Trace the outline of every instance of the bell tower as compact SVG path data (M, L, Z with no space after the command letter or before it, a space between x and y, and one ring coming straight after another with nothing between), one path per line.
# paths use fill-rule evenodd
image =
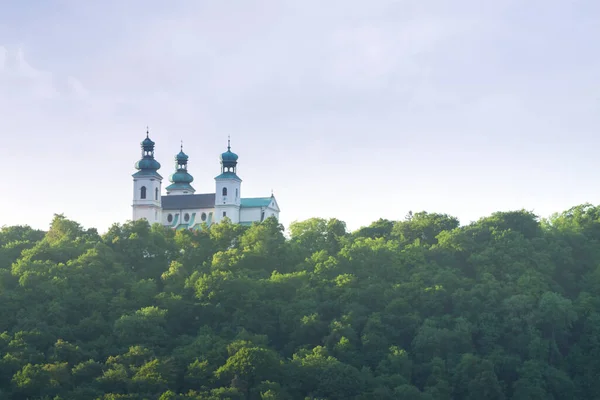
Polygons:
M188 160L189 158L183 151L183 144L181 144L181 151L175 156L176 170L170 177L171 185L166 187L167 195L181 195L194 194L195 190L191 185L194 179L187 169Z
M158 172L161 166L159 162L154 159L154 148L155 144L149 137L149 132L147 128L146 137L141 143L142 157L134 166L138 171L132 175L133 179L133 220L145 219L151 224L160 222L162 217L161 198L161 189L162 177Z
M221 174L215 178L216 185L215 206L215 222L218 222L227 217L234 223L239 223L240 216L241 196L241 184L242 180L236 174L238 154L231 152L230 139L228 139L227 151L221 154L220 158L221 164Z

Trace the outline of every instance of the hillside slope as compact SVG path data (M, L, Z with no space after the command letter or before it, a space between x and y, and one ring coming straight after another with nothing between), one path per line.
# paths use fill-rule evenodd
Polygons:
M416 213L401 221L380 220L355 232L347 232L343 221L314 219L292 224L288 240L274 218L248 228L223 222L201 233L175 231L138 221L114 226L103 236L57 214L47 233L24 227L5 227L0 230L0 399L412 399L600 399L600 212L600 208L583 204L543 222L526 211L498 213L462 228L456 219L445 214Z

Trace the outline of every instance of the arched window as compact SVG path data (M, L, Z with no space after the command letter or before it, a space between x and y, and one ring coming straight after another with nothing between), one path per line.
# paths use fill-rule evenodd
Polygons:
M140 196L141 199L146 199L146 192L147 190L145 186L142 186L140 190L141 191Z
M222 194L223 196L227 196L227 189L225 186L222 190Z
M173 216L172 214L168 214L167 220L170 224L173 220Z
M201 219L202 221L206 221L207 217L206 213L202 213L201 215Z
M238 190L236 187L236 195L235 196L236 200L237 200L239 193L238 194Z
M155 188L155 200L158 200L159 192L158 188Z

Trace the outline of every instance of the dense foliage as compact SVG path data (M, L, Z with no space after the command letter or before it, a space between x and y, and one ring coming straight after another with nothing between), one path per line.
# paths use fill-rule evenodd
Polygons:
M176 231L141 221L112 226L103 236L58 214L46 233L21 226L0 229L0 399L412 399L600 399L600 208L584 204L544 221L525 211L498 213L464 227L447 214L411 213L402 221L380 220L355 232L347 232L343 221L316 219L291 224L289 238L274 218L248 228L224 222L201 232Z

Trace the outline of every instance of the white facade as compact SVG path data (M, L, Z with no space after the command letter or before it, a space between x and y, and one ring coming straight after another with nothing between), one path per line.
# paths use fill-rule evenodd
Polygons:
M229 145L227 151L221 155L221 174L215 178L215 193L196 194L190 184L193 179L187 172L187 156L181 151L176 157L176 171L170 178L171 182L166 195L162 195L162 179L157 171L161 165L154 160L154 143L147 137L142 144L142 159L135 165L139 172L133 174L133 220L145 219L151 223L157 223L177 229L201 229L202 226L220 222L226 217L232 222L247 225L257 222L261 222L272 216L278 219L280 210L274 196L258 198L241 198L241 186L242 180L236 175L237 155L231 152Z
M216 184L215 203L215 222L218 222L227 217L234 223L240 223L241 193L241 179L232 177L230 178L217 177L215 180Z
M216 180L216 205L234 205L240 208L241 202L241 179L229 178L221 178L217 177Z
M181 208L181 209L162 211L162 219L161 223L166 226L172 225L188 224L196 225L204 222L209 223L209 221L214 222L214 208L197 208L185 209Z
M159 222L162 220L161 193L161 183L162 179L157 176L144 176L140 177L134 177L133 210L133 220L144 218L151 223Z
M240 220L242 223L256 221L262 221L272 216L279 219L279 208L276 201L274 197L271 197L270 201L267 206L253 207L245 207L241 208L240 213Z
M195 191L193 190L178 189L175 189L167 191L167 195L185 195L194 194Z

